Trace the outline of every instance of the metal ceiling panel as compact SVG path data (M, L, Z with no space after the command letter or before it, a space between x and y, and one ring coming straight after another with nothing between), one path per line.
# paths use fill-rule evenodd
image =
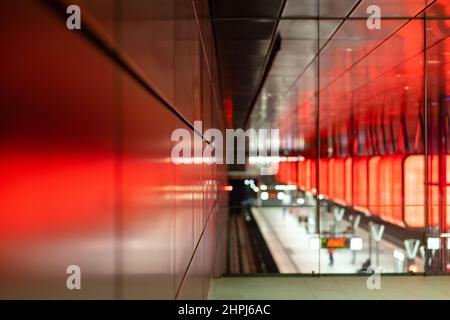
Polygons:
M283 0L248 0L244 1L240 0L212 0L210 1L214 18L276 18L281 7Z
M266 62L271 42L275 33L276 22L281 10L283 0L248 0L244 1L228 0L211 0L212 16L218 53L224 98L231 98L233 102L233 116L235 125L242 123L248 112L249 107L257 89L259 80Z
M269 40L275 25L275 22L271 21L238 20L237 20L219 20L214 22L216 37L219 40Z
M243 56L259 54L260 55L265 55L268 49L270 44L270 40L228 40L224 41L217 41L218 50L218 54L225 59L231 58L228 56L237 56L235 57Z
M318 23L317 20L311 20L282 20L278 26L278 30L283 40L317 40L318 29L319 29L320 39L328 39L332 34L341 22L341 20L323 20Z
M320 0L318 4L318 0L288 0L283 13L283 18L310 17L316 17L318 16L317 12L320 11L320 17L345 17L359 0Z
M352 14L351 17L359 17L366 18L368 17L367 8L371 5L376 5L380 7L382 17L410 17L414 16L420 12L425 6L434 1L432 0L370 0L363 0Z

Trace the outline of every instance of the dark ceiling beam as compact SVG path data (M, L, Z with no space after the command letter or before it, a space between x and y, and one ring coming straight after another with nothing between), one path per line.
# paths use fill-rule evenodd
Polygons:
M214 23L212 7L211 1L207 2L208 7L209 21L211 28L213 43L214 48L213 49L214 53L214 57L217 62L217 66L216 66L218 75L219 89L218 87L220 98L221 96L220 107L224 108L223 104L224 104L223 98L224 100L225 98L223 92L223 83L221 67L221 63L219 63L219 56L217 39L216 34L216 28Z
M214 22L217 21L240 21L263 22L275 22L279 20L285 21L296 20L334 21L337 20L367 20L368 17L352 17L348 16L334 17L324 17L302 16L293 16L289 17L281 17L280 19L274 18L248 17L236 17L222 18L224 17L210 19ZM425 20L446 20L450 19L450 16L417 16L413 17L403 16L397 16L393 17L380 17L380 20Z
M264 84L265 77L266 77L270 69L270 64L274 57L272 53L275 46L280 41L277 41L277 36L278 26L282 16L287 0L283 0L283 2L279 10L275 24L271 35L271 39L269 47L266 55L264 61L263 66L257 80L255 90L253 94L249 104L246 109L247 111L243 124L243 128L247 128L248 121L252 112L257 99L262 88Z
M363 0L358 0L353 6L344 19L339 19L342 20L327 40L318 50L315 55L311 60L300 73L293 82L284 93L277 101L282 101L303 75L306 71L314 62L317 59L321 52L327 45L334 36L342 26L345 22L351 15L362 1ZM256 98L253 103L250 107L245 122L245 126L247 126L247 123L250 117L256 103ZM275 110L272 107L267 113L271 113Z

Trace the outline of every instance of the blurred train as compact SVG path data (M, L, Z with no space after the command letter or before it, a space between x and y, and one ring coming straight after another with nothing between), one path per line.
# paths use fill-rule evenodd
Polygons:
M439 155L428 156L428 190L429 194L428 211L428 222L425 216L425 195L426 191L425 174L425 155L412 155L387 155L379 156L359 157L309 159L293 162L280 162L276 178L280 183L295 184L302 190L320 194L323 198L345 206L350 206L357 210L378 218L395 225L407 228L423 228L427 225L432 226L444 225L446 230L450 224L450 170L444 170L450 167L450 155L443 155L442 165L446 183L439 184ZM317 187L317 178L316 171L317 163L319 163L319 184ZM439 197L441 190L443 197Z

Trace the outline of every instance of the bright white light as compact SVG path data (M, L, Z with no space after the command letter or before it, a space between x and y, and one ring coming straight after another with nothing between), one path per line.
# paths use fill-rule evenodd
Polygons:
M246 179L244 182L245 185L249 185L250 183L250 181Z
M405 256L402 251L395 249L397 250L394 250L393 254L394 258L400 261L401 262L403 262L405 260Z
M255 186L253 188L254 192L259 192L259 188Z
M321 194L319 194L318 199L320 200L324 199L324 196Z
M303 161L305 157L300 156L298 157L292 156L288 157L270 156L251 156L253 157L249 157L249 163L252 164L266 164L271 163L288 162L292 162Z
M301 205L305 204L305 199L301 198L298 198L297 200L297 204Z
M249 163L252 164L265 164L274 163L278 163L282 161L282 158L280 157L249 157Z
M276 185L275 188L275 190L295 190L297 189L296 185Z
M268 192L262 192L261 195L261 200L267 200L269 199L269 195Z
M434 237L429 237L427 240L427 248L432 250L436 250L440 248L440 238Z
M312 238L310 238L309 241L309 245L311 250L319 250L320 248L320 238L316 237Z
M285 193L283 192L278 192L277 197L278 200L283 200L285 197Z
M267 190L267 186L265 185L261 185L260 188L262 190Z
M352 238L351 237L350 244L350 249L353 250L357 251L362 249L363 243L362 238L356 237Z

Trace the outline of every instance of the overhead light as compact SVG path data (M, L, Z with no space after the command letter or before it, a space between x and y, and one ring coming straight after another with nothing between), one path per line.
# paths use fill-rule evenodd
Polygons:
M278 200L283 200L285 197L285 193L283 192L278 192L277 197Z
M311 250L319 250L320 248L320 238L318 237L314 237L309 239L309 246Z
M431 250L438 250L440 247L440 238L434 237L429 237L427 240L427 248Z
M259 189L260 188L262 190L267 190L267 186L265 185L260 185Z
M295 185L276 185L275 188L275 190L296 190L297 188L297 186Z
M262 192L261 195L261 200L267 200L269 199L269 195L268 192Z
M355 237L350 239L350 249L356 251L362 250L363 242L362 238L358 237Z
M305 199L303 198L298 198L296 202L297 202L297 204L301 205L305 204Z

